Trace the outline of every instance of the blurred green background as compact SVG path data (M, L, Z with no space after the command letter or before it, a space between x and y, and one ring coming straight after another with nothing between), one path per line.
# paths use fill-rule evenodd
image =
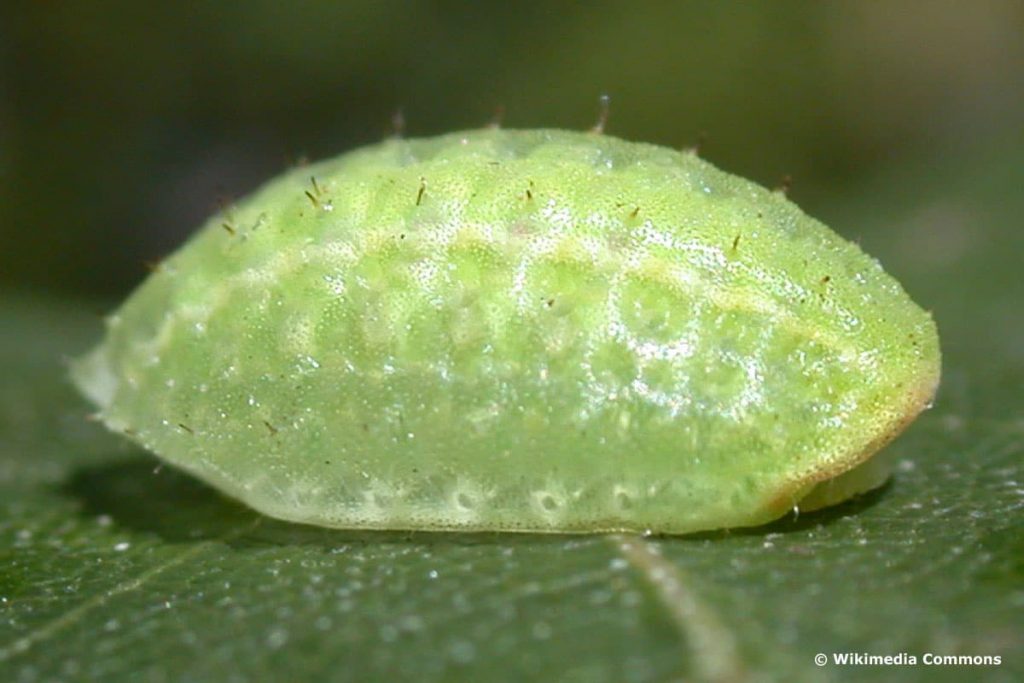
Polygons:
M160 2L0 2L0 681L494 680L661 681L1024 681L1024 313L1024 3L1018 2L344 2ZM393 112L402 109L410 137L484 125L504 105L504 126L590 128L602 93L611 95L610 134L679 147L702 141L700 154L723 169L774 187L792 175L791 199L878 259L937 320L943 347L943 379L936 405L889 447L900 466L893 481L878 492L825 512L790 516L766 528L648 541L641 560L624 555L615 538L464 534L382 534L321 530L262 519L83 419L89 410L68 384L60 358L81 352L100 336L99 317L147 275L145 266L178 246L221 202L242 195L302 158L330 156L388 135ZM815 652L1001 654L1001 667L815 667ZM670 576L691 598L658 593L658 577Z
M143 265L175 247L224 199L240 196L302 157L321 158L379 139L388 132L393 111L402 109L411 137L482 125L503 105L507 127L590 127L601 92L612 95L610 134L681 147L704 137L701 154L722 168L772 186L791 174L795 201L854 240L915 240L932 231L943 244L927 245L938 268L957 261L971 242L966 216L923 216L919 225L893 224L885 236L865 235L857 223L836 224L843 198L863 191L864 183L906 159L927 159L956 171L961 156L1019 141L1024 112L1024 6L1008 2L764 3L575 2L475 3L438 1L145 3L73 1L11 4L2 13L2 83L0 91L0 279L0 285L120 298L146 274Z

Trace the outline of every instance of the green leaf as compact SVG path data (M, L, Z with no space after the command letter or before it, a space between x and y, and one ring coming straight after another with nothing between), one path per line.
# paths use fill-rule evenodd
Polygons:
M1024 328L1020 312L1024 167L1019 145L966 162L954 173L932 173L927 167L895 170L848 205L836 203L817 213L837 227L859 225L863 244L903 281L914 298L935 308L945 351L944 382L937 405L888 449L898 464L895 479L878 491L832 510L790 517L766 528L677 538L344 532L285 524L252 513L87 421L88 409L68 385L60 358L84 350L99 335L99 320L81 306L7 295L0 312L0 681L139 680L561 680L565 681L764 680L1020 680L1024 673L1024 521L1024 418ZM918 666L815 666L814 654L915 655ZM999 655L1000 666L925 666L919 660L925 655Z

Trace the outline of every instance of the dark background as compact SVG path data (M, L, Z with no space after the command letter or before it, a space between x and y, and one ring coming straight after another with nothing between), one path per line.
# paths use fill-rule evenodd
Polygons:
M558 2L145 2L0 0L0 681L519 680L656 681L697 678L724 662L716 680L807 681L1012 682L1024 681L1024 394L1024 2ZM707 134L700 154L722 168L773 187L792 174L792 199L877 258L938 321L944 370L936 405L888 448L899 464L892 484L842 507L786 517L770 527L643 542L661 556L631 561L610 538L492 534L358 533L277 523L248 512L85 419L90 410L69 384L61 358L78 354L100 339L101 318L147 274L144 265L178 246L223 199L244 194L302 157L322 158L383 137L400 106L412 136L483 125L504 104L506 126L590 128L601 92L612 95L610 134L682 147ZM1001 655L1001 667L815 667L816 652Z
M13 2L0 12L0 290L48 290L115 300L145 276L144 265L177 246L222 200L240 196L302 157L321 158L382 138L400 107L412 137L483 125L504 105L506 126L586 128L594 122L600 93L612 95L610 134L673 146L690 146L703 136L702 155L721 167L773 187L792 175L791 198L850 238L862 240L868 251L885 257L893 238L914 244L923 231L936 240L923 264L913 263L893 273L913 286L917 268L962 265L972 228L956 206L939 206L908 228L853 216L845 206L864 207L864 193L888 173L912 164L952 171L985 151L1013 149L1021 162L1021 123L1024 119L1024 4L1007 2L685 3L637 2L281 2L277 0L207 3L90 2Z

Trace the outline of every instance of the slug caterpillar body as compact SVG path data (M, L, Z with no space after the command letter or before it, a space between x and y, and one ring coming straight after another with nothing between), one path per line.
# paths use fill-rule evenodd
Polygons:
M805 509L834 503L884 482L888 465L874 455L930 404L940 376L940 354L935 323L875 261L778 194L720 171L690 153L588 133L486 129L417 140L394 139L284 174L209 223L168 259L109 318L104 342L73 366L74 381L98 406L105 424L264 514L289 520L342 528L588 532L627 530L675 533L767 523L798 505Z

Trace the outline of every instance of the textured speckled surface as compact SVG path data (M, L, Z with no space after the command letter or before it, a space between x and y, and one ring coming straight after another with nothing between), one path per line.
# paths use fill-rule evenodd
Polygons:
M939 375L938 340L933 322L874 261L781 196L718 170L693 155L598 135L553 131L485 130L421 140L394 140L288 173L210 223L154 273L109 320L107 340L75 368L75 377L109 426L265 513L287 519L341 527L590 531L620 529L672 533L765 523L794 507L832 503L883 480L886 468L873 465L799 502L816 484L856 467L902 429L931 400Z

